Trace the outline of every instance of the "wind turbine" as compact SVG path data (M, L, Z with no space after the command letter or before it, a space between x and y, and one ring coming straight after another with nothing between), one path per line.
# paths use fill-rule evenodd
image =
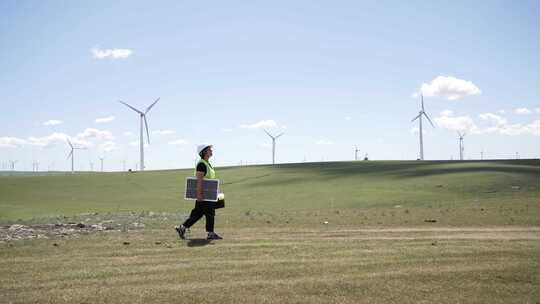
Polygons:
M67 157L68 160L71 156L71 169L72 175L74 172L74 150L78 149L83 150L87 148L78 147L74 147L71 142L70 142L68 138L67 141L70 147L71 147L71 151Z
M459 140L460 160L463 160L464 154L464 150L463 139L465 135L465 133L460 133L458 130Z
M358 160L358 152L360 151L355 144L355 161Z
M285 133L283 132L276 136L272 136L269 132L264 129L264 130L268 136L272 139L272 165L276 164L275 163L275 143L276 139L283 135Z
M146 117L146 115L154 105L158 102L160 98L157 98L151 105L147 107L145 111L143 112L124 102L122 101L118 101L121 103L125 105L136 112L140 115L140 171L144 171L145 166L144 165L144 152L143 131L143 123L146 129L147 137L148 144L150 144L149 137L148 125Z
M101 162L101 172L103 172L103 165L104 157L99 157L99 158Z
M411 122L415 121L415 120L419 119L419 132L420 152L420 160L424 160L423 145L423 135L422 120L422 116L425 116L433 127L435 127L431 120L427 114L424 109L423 94L421 94L421 109L418 114Z
M15 163L19 162L16 160L12 161L14 160L10 160L10 165L11 171L14 171L15 165Z

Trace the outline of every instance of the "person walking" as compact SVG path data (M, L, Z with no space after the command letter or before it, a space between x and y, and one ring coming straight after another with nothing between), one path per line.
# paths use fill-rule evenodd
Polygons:
M204 178L216 178L215 170L208 161L213 154L212 150L213 146L209 144L202 144L197 146L197 152L201 159L198 161L195 171L195 175L197 179L196 192L197 190L197 197L194 208L191 212L189 218L182 224L174 228L176 230L180 239L185 239L186 230L196 223L204 214L206 221L206 230L208 234L207 237L208 240L219 240L223 238L214 232L215 213L216 203L211 201L205 201L203 190L203 182Z

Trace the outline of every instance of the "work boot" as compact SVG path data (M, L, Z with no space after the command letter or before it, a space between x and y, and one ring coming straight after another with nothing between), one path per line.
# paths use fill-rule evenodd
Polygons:
M175 226L175 229L178 234L178 235L180 239L185 240L186 227L185 229L184 225L179 225L181 226Z
M219 236L219 235L214 232L209 232L207 238L207 240L219 240L223 239L223 238Z

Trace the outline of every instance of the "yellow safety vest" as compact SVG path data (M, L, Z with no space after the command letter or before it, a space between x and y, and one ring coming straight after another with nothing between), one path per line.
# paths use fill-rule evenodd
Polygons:
M203 163L206 167L206 173L204 177L213 179L216 178L216 174L214 169L206 160L202 159L200 159L196 167L197 167L199 163ZM196 176L196 172L197 170L195 167L195 171L194 175Z

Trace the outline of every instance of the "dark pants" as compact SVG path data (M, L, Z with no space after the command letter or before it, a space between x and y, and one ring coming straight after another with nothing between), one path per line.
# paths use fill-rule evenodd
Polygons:
M189 217L183 224L186 228L190 228L194 224L204 215L206 219L206 232L214 232L214 223L215 211L214 204L216 203L205 201L200 202L196 200L195 207L191 212Z

